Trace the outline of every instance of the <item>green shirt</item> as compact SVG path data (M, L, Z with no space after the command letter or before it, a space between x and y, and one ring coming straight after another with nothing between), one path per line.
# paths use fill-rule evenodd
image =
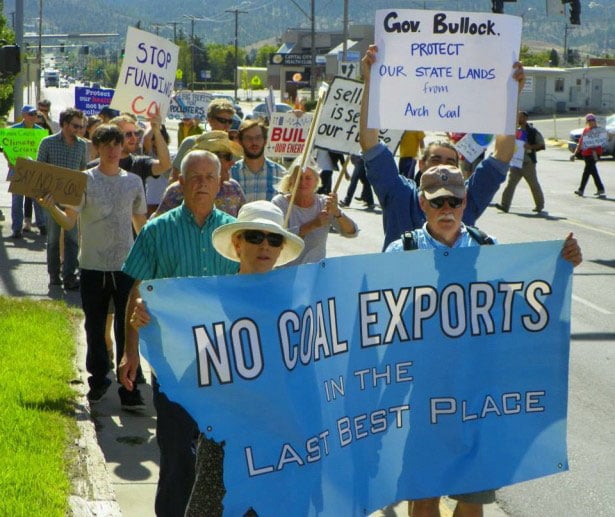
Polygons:
M182 204L180 206L148 222L140 232L122 268L125 273L138 280L195 276L214 276L238 273L239 264L223 257L216 252L212 244L212 233L219 226L236 221L234 217L214 208L201 228L197 225L192 213Z

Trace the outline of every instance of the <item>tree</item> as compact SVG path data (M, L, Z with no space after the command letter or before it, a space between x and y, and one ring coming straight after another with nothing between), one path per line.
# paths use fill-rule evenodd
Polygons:
M13 104L13 88L15 77L15 75L3 75L0 79L0 117L6 117ZM14 33L6 27L6 18L0 14L0 39L4 40L9 44L14 44Z
M277 53L278 47L273 45L265 45L259 48L257 52L256 57L254 61L254 66L261 67L266 67L269 63L269 57L271 53Z
M551 66L555 67L559 66L560 61L558 52L554 49L551 49L550 56L550 58L549 58Z
M526 66L549 66L550 60L550 52L546 51L538 52L532 52L527 45L522 45L520 53L520 61Z

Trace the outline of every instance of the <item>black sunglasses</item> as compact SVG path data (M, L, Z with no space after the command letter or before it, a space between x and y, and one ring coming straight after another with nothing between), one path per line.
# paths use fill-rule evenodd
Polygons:
M264 232L256 230L245 230L242 235L245 241L252 244L259 245L266 239L269 245L276 248L282 246L284 240L284 236L280 234L273 233L269 233L265 234Z
M217 116L216 116L213 118L219 122L219 123L224 124L231 125L233 121L233 119L229 119Z
M445 202L447 202L450 208L455 209L461 206L463 202L463 199L455 197L449 197L445 196L443 197L439 197L429 200L430 206L435 209L439 209L443 207Z

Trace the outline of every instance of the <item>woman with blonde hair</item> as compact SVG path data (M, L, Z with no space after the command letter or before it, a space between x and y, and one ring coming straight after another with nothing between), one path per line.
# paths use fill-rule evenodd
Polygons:
M282 178L277 187L279 194L272 199L272 203L279 207L285 215L290 209L290 216L288 220L288 229L303 239L305 243L305 248L302 254L288 265L318 262L326 257L326 244L328 235L331 228L344 237L356 237L358 233L358 228L355 222L340 210L336 193L324 194L316 194L319 186L319 168L313 159L309 158L301 172L301 156L290 165L288 173ZM292 193L298 174L300 177L293 203L290 207Z

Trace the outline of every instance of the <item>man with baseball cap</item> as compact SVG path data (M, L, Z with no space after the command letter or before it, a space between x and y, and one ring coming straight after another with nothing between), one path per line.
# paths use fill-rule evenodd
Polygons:
M406 232L402 238L391 243L385 251L390 252L418 249L436 249L470 247L486 244L496 244L495 239L488 236L476 228L464 225L462 218L467 201L466 196L466 188L462 171L455 166L447 165L439 165L430 168L422 174L420 181L419 204L425 215L426 221L422 227L411 232ZM449 496L458 502L454 515L482 516L482 505L495 502L495 490L486 490L478 492ZM438 515L439 497L411 501L409 516ZM581 250L575 238L570 232L566 237L562 251L562 257L571 262L575 267L582 262Z
M11 211L12 224L11 225L12 233L10 239L23 239L24 207L24 196L20 194L12 194ZM38 113L36 107L29 105L24 105L21 111L22 121L11 126L10 129L44 129L36 123ZM42 236L46 234L46 225L43 211L38 203L34 202L33 204L35 211L36 223ZM5 157L9 166L8 178L9 180L13 177L15 163L11 162L5 153Z

